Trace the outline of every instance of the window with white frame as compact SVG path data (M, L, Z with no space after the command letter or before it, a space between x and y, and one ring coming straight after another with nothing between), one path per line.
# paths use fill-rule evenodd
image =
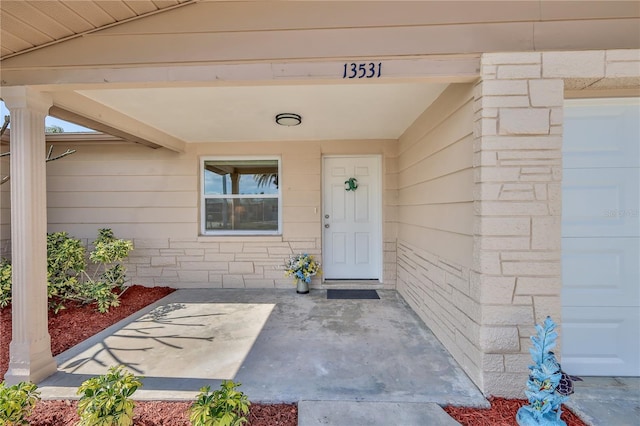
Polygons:
M245 158L203 158L202 163L202 229L204 235L227 234L279 234L281 228L280 165L279 158Z

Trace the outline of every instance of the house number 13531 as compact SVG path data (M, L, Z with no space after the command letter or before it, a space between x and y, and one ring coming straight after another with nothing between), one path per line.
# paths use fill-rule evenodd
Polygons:
M363 78L379 78L381 75L381 62L376 64L377 63L345 63L343 71L343 78L353 79L356 78L360 79Z

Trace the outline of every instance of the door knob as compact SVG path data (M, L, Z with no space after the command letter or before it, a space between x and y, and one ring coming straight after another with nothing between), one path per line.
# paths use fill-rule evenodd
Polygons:
M330 226L330 224L325 224L324 226L325 228L329 228Z
M325 214L324 218L325 217L327 219L331 216L329 214Z

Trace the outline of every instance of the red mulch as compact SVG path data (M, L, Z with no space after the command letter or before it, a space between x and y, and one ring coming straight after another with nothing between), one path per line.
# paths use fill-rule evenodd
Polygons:
M151 288L133 285L121 296L121 305L105 314L98 313L94 305L68 304L67 308L56 315L49 313L49 331L52 343L52 351L54 356L68 349L100 331L121 320L174 291L174 289L163 287ZM517 411L526 401L491 397L491 409L482 409L463 407L445 407L445 411L462 425L487 426L507 426L516 425L515 416ZM189 426L188 415L189 402L137 401L135 409L134 424L142 426ZM77 401L55 400L57 401L39 401L30 419L33 426L55 426L75 424L79 419L76 411ZM251 426L296 426L298 413L296 404L251 404L249 418ZM11 339L11 306L0 310L0 381L8 368L8 350ZM562 418L569 426L586 426L579 418L564 407Z
M139 426L190 426L188 411L191 402L138 401L137 400L134 410L134 425ZM32 426L56 426L76 424L79 420L77 412L77 401L40 401L29 419ZM297 407L293 404L273 404L269 405L257 404L251 404L248 417L250 426L297 426Z
M494 397L490 397L491 408L487 409L480 409L464 407L455 407L449 406L443 408L446 412L463 426L510 426L517 425L515 418L518 409L522 406L527 404L527 401L523 399L507 399ZM563 405L561 419L567 423L567 426L585 426L587 425Z

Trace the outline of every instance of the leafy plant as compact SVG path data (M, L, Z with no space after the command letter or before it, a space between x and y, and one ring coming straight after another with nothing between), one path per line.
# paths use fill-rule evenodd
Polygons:
M127 371L123 366L110 367L107 374L89 379L82 383L77 392L78 395L82 395L78 403L78 413L81 419L77 426L128 426L133 424L133 412L135 404L130 398L137 389L142 386L140 378Z
M7 387L3 381L0 385L0 425L4 426L23 425L28 425L29 423L26 419L31 413L36 404L40 399L40 394L35 384L28 382L22 382L12 386Z
M49 302L49 306L55 313L64 308L65 302L69 300L76 300L82 292L82 288L79 280L80 272L86 269L85 249L80 240L71 237L65 232L58 232L47 235L47 269L48 285L47 289Z
M121 261L127 258L129 253L133 248L132 242L127 240L117 239L115 238L112 230L108 228L103 228L98 230L98 237L94 243L95 249L90 253L90 258L93 262L98 263L109 264Z
M192 425L197 426L239 426L247 422L245 415L248 414L250 403L247 396L242 392L235 389L242 384L231 381L223 381L219 390L211 391L209 385L200 389L200 393L190 408L190 420Z
M112 229L105 228L98 230L98 237L94 243L94 249L90 254L90 260L99 266L94 271L93 277L84 272L88 285L86 288L86 295L89 300L96 301L99 311L103 313L108 311L109 307L117 307L119 304L119 295L125 291L125 275L126 269L120 264L115 262L121 262L128 257L130 251L134 249L131 241L114 238ZM102 268L104 269L100 275L96 276Z
M547 317L543 326L536 324L537 335L530 338L534 347L529 349L535 365L529 366L530 373L525 393L528 398L529 405L521 407L517 412L516 419L519 425L524 426L543 425L556 426L566 426L565 422L560 419L561 413L561 404L568 399L556 391L562 377L561 369L551 349L556 346L557 333L555 331L556 325L551 318Z
M94 243L94 248L88 257L94 265L92 274L87 273L86 249L79 239L71 237L65 232L52 233L47 235L47 273L48 283L47 290L50 309L56 313L65 308L65 304L69 301L77 301L83 303L89 303L96 302L99 311L105 313L111 308L119 305L119 297L126 289L126 268L120 262L127 258L134 245L130 241L115 238L111 229L106 228L98 230L98 237ZM0 263L0 308L8 305L11 301L11 264L3 259Z
M6 307L11 301L11 276L12 272L11 265L7 259L2 258L0 261L0 308Z

